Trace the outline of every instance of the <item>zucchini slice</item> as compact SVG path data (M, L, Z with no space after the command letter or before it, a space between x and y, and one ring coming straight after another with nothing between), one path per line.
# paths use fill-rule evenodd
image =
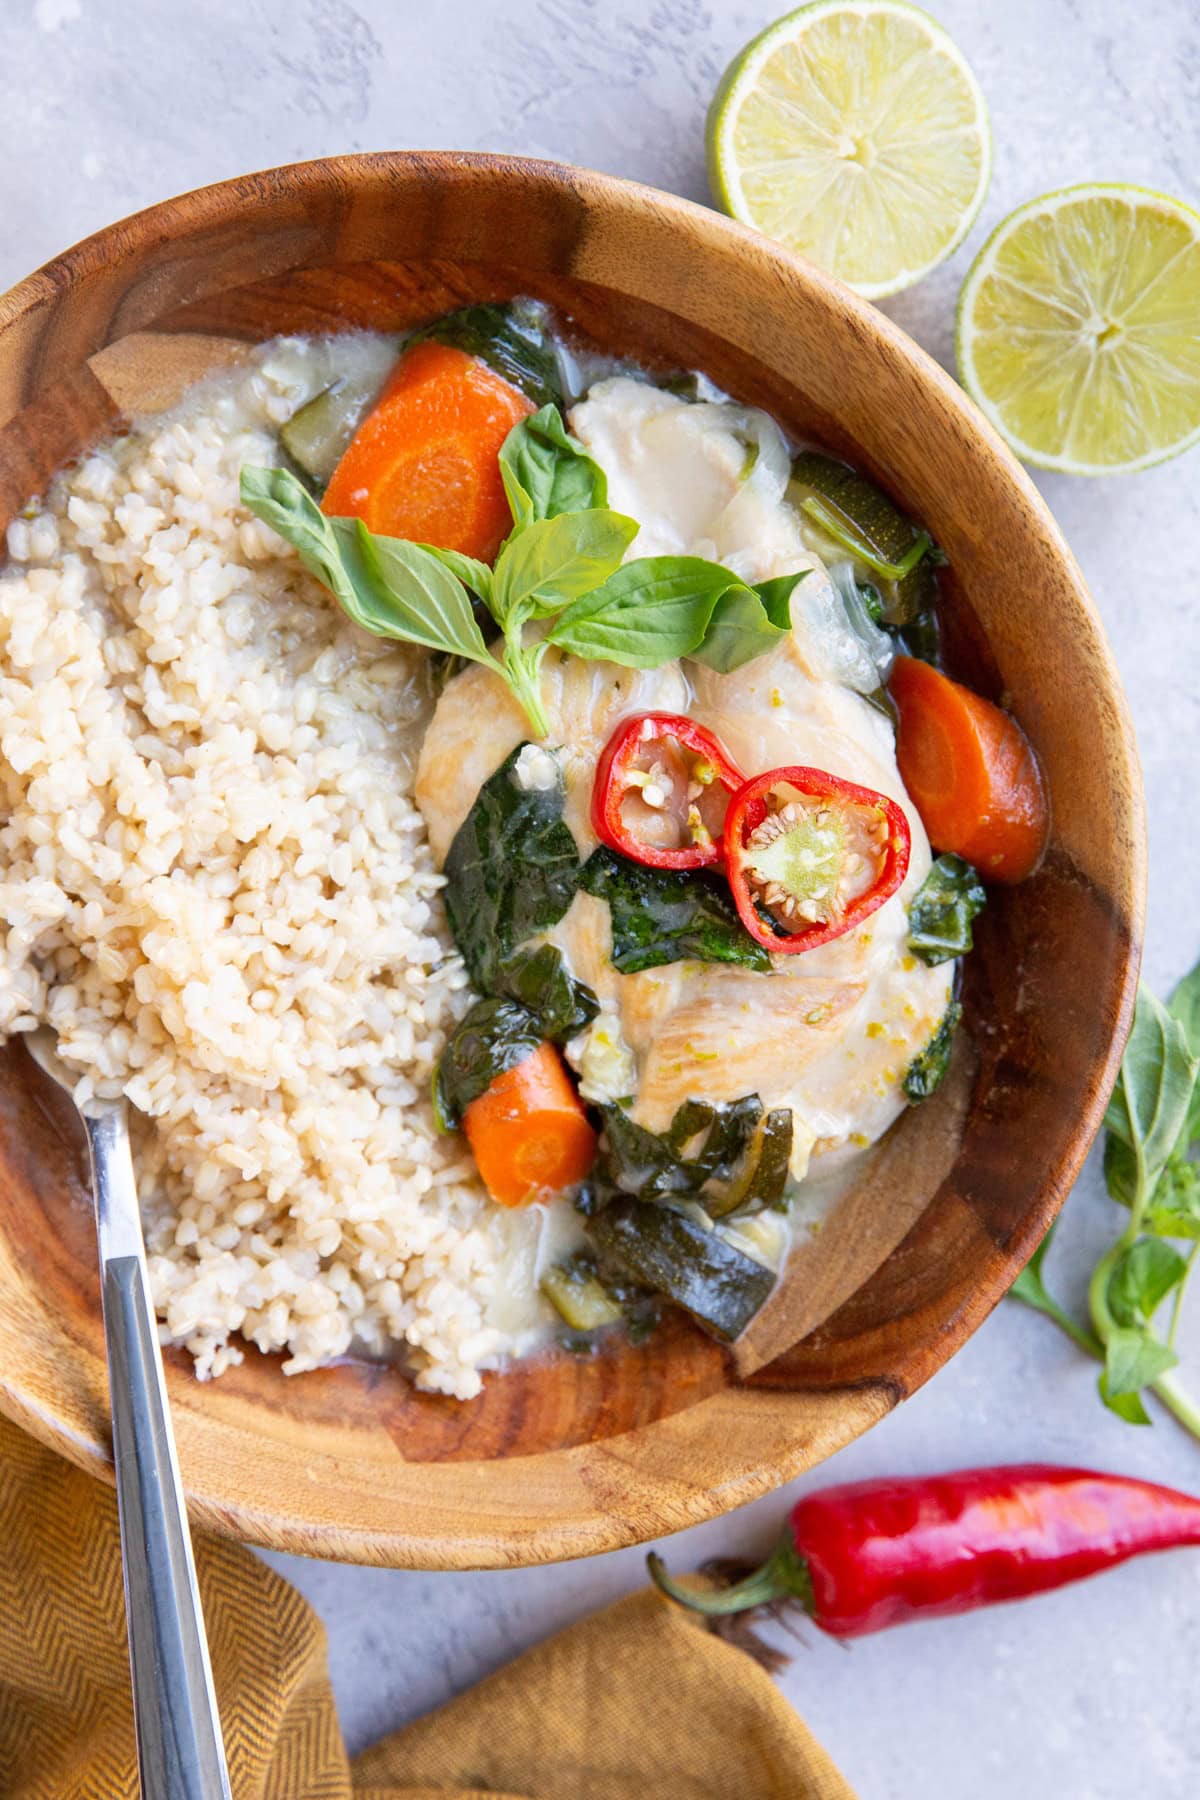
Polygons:
M775 1284L776 1274L672 1206L630 1199L614 1203L588 1221L588 1234L601 1254L615 1258L641 1280L690 1313L706 1331L724 1341L733 1341L742 1333L766 1301Z

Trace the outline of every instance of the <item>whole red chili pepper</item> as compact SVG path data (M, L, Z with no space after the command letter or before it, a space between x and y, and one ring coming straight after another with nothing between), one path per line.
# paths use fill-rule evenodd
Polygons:
M794 953L812 949L853 929L897 891L907 873L911 848L910 828L903 808L886 796L819 769L787 765L764 773L747 782L734 796L725 819L724 852L729 883L743 925L755 940L773 952Z
M744 783L744 777L713 733L684 715L645 713L632 716L617 727L599 759L593 790L591 814L593 828L602 842L631 859L648 866L671 869L707 868L719 864L725 803ZM676 815L682 842L673 846L656 843L625 819L626 800L644 799L657 767L667 787L658 806L649 809L664 819Z
M1200 1542L1200 1500L1161 1486L1117 1475L1031 1464L835 1486L802 1499L791 1512L788 1535L760 1570L730 1588L714 1592L684 1590L671 1580L658 1556L649 1557L650 1576L666 1594L705 1614L729 1614L789 1597L797 1599L821 1629L841 1638L871 1633L912 1619L950 1615L1055 1589L1147 1552Z

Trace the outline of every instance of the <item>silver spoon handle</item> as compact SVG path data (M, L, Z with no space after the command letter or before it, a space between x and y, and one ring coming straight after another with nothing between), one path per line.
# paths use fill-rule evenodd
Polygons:
M104 1321L110 1377L113 1434L136 1735L142 1791L147 1800L230 1800L230 1790L148 1277L124 1106L87 1120L101 1262Z

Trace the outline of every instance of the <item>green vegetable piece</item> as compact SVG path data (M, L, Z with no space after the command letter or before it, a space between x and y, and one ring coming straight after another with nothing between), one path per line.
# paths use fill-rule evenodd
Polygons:
M941 1085L948 1070L954 1034L963 1013L960 1002L952 1001L931 1039L912 1061L903 1081L903 1090L910 1103L916 1104L931 1096Z
M808 451L794 459L789 499L813 516L805 501L817 500L818 524L868 569L884 578L881 587L885 623L905 626L932 603L937 589L930 540L882 491L860 473L819 452Z
M515 749L481 789L446 858L444 900L451 930L476 990L493 994L503 986L505 966L515 951L556 924L565 915L578 885L581 869L575 841L563 818L564 791L561 779L550 789L523 789L514 769L524 745Z
M1106 1129L1133 1152L1140 1186L1143 1182L1148 1195L1171 1156L1186 1125L1196 1084L1198 1064L1183 1026L1144 985L1139 988L1133 1027L1127 1043L1120 1074L1105 1116Z
M581 443L567 431L557 407L550 404L516 425L509 433L499 455L500 470L515 525L521 528L536 520L588 509L604 509L607 505L607 479L602 469L588 454Z
M331 591L353 621L377 636L392 637L496 667L488 651L464 586L436 555L404 540L378 537L357 519L327 518L302 483L288 470L245 467L241 470L240 493L243 503L296 549L306 568Z
M543 1271L539 1284L541 1290L567 1325L574 1331L584 1332L597 1331L622 1319L622 1308L601 1283L593 1259L581 1252Z
M632 973L678 961L691 960L731 964L767 973L771 966L768 952L747 933L725 888L704 872L664 870L638 864L602 845L584 864L578 883L584 891L608 901L612 918L613 964L621 973Z
M612 661L625 666L651 668L688 655L726 673L773 648L790 626L790 593L803 574L778 578L756 590L719 565L697 557L663 556L636 559L621 566L593 591L584 593L558 617L550 631L549 641L573 654Z
M972 922L987 902L986 891L973 867L958 855L946 854L936 858L909 908L909 949L923 961L932 966L967 954L973 946Z
M638 532L636 521L602 508L560 514L552 518L534 520L513 533L501 551L493 572L490 603L498 621L505 627L532 617L553 614L583 596L591 596L619 566L628 545Z
M377 397L382 384L381 377L377 374L370 377L340 377L298 409L280 429L280 442L292 461L323 488L327 483L366 413Z
M536 1017L544 1038L560 1044L583 1029L600 1013L599 1001L591 989L570 974L557 947L546 944L534 949L518 950L499 967L497 977L505 995L520 1003Z
M1108 1305L1113 1316L1122 1327L1139 1328L1149 1324L1166 1296L1184 1280L1188 1262L1173 1246L1157 1237L1146 1236L1135 1240L1115 1263L1108 1284Z
M456 1028L439 1059L434 1082L434 1112L439 1130L447 1131L457 1126L470 1103L484 1093L496 1077L519 1064L539 1048L546 1037L536 1017L517 1002L504 998L486 998L476 1002Z
M767 1300L775 1284L775 1274L675 1208L623 1198L588 1221L587 1231L599 1250L622 1264L635 1276L690 1313L711 1335L728 1342L738 1338Z
M431 339L446 344L478 358L519 389L539 408L552 404L561 407L564 397L556 359L543 322L532 308L512 305L483 304L468 306L436 320L413 335L408 344Z

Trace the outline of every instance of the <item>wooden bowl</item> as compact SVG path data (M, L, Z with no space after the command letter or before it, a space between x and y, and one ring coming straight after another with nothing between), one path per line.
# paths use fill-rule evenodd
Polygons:
M0 521L44 487L49 474L136 409L170 403L188 377L272 333L402 327L472 299L534 293L564 308L598 342L664 364L701 367L740 399L765 405L790 429L844 452L906 501L950 556L952 660L1014 709L1039 751L1053 804L1053 839L1041 873L988 905L965 984L971 1038L943 1095L905 1117L821 1235L796 1256L767 1314L733 1355L674 1318L640 1351L616 1343L591 1362L552 1354L488 1378L480 1399L464 1404L416 1393L395 1369L348 1364L292 1379L258 1353L215 1383L198 1384L184 1355L168 1355L171 1402L195 1521L279 1549L402 1567L512 1565L599 1552L683 1527L742 1503L835 1452L915 1389L964 1341L1003 1294L1057 1212L1099 1124L1130 1020L1142 929L1145 842L1136 752L1114 667L1076 565L1033 485L952 380L878 311L766 240L704 209L654 191L565 167L479 156L399 154L322 161L235 180L163 204L88 239L0 299ZM97 1475L108 1475L108 1409L92 1223L82 1196L80 1142L68 1110L15 1046L0 1059L0 1409Z

